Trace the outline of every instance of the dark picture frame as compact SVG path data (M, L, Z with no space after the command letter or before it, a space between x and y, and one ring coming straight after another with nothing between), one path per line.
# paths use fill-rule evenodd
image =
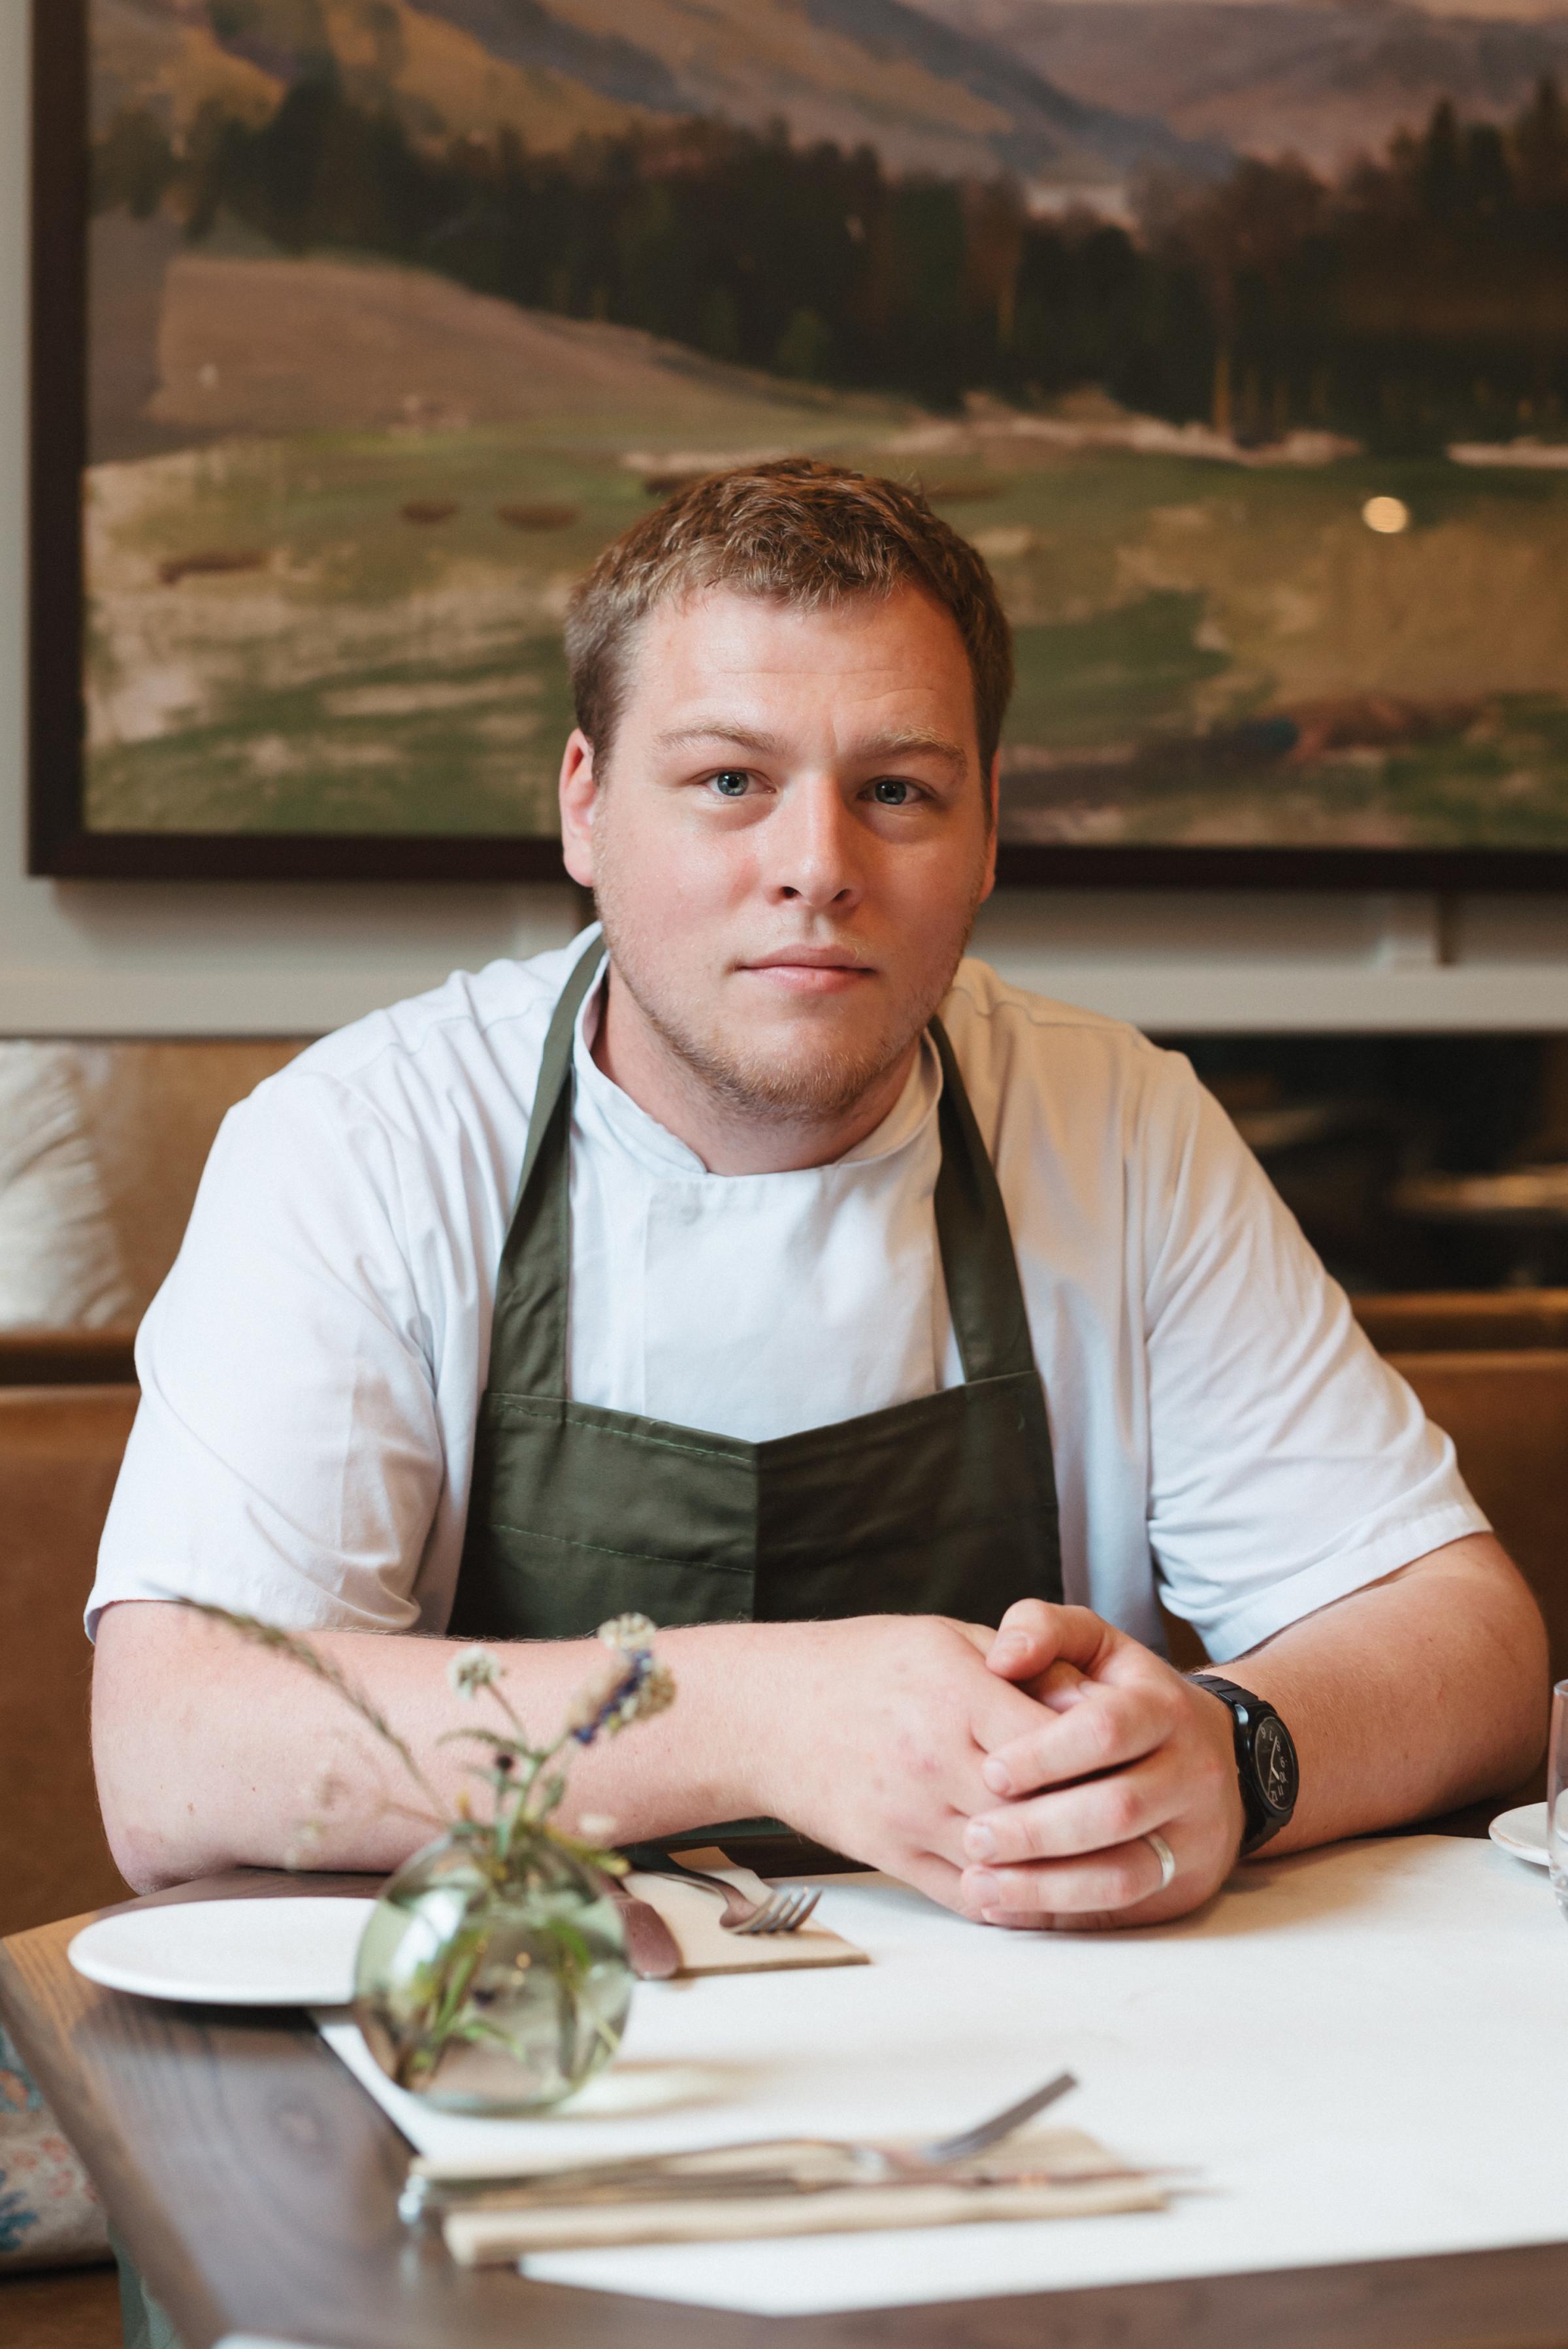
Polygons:
M219 833L94 828L87 822L83 661L87 636L81 491L88 453L89 0L34 0L31 424L29 874L56 878L231 881L536 882L565 880L557 842L512 833L261 831ZM1003 840L998 874L1003 886L1503 892L1568 890L1568 848L1098 844L1091 843Z
M33 149L28 873L44 877L213 881L566 881L558 844L541 839L297 833L234 834L94 831L85 821L85 703L81 671L86 584L81 527L81 482L87 461L89 0L33 0Z

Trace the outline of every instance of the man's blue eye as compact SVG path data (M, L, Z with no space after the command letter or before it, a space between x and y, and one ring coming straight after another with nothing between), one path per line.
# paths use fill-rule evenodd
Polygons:
M874 796L880 803L889 805L901 805L906 802L909 792L909 784L902 780L883 778L877 781L873 787Z
M743 771L723 771L713 778L716 790L722 795L734 798L744 794L749 779Z

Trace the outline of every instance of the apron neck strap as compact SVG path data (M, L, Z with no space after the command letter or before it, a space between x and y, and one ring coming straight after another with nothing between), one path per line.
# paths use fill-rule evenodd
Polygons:
M606 948L601 935L579 958L555 1007L545 1040L513 1216L505 1242L497 1285L491 1350L508 1363L508 1385L520 1392L565 1399L568 1392L568 1318L570 1289L570 1130L573 1092L572 1071L578 1013L603 969ZM939 1117L943 1157L934 1200L938 1240L954 1331L966 1382L1036 1371L1025 1303L1005 1206L949 1039L939 1019L929 1026L944 1075Z
M505 1240L496 1288L490 1355L508 1363L508 1382L520 1392L565 1399L568 1392L568 1318L570 1289L570 1131L573 1098L572 1068L578 1015L603 967L607 950L601 934L579 958L555 1007L545 1039L512 1219Z
M1032 1339L1006 1213L989 1154L980 1133L951 1042L939 1018L933 1017L929 1030L942 1064L943 1090L939 1110L943 1155L934 1196L935 1220L951 1315L966 1382L1037 1371Z
M574 967L552 1013L542 1053L523 1163L518 1186L519 1202L525 1195L536 1165L545 1148L549 1127L563 1102L569 1102L577 1018L606 959L607 949L602 937L594 941Z

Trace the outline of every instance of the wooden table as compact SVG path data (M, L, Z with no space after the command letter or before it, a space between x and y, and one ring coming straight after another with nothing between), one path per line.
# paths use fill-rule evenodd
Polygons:
M0 1943L0 2000L19 2047L98 2184L117 2229L190 2349L207 2349L239 2334L325 2349L1562 2349L1568 2341L1568 2244L799 2318L768 2318L525 2282L509 2270L459 2271L435 2239L410 2237L395 2213L408 2148L302 2015L158 2004L101 1990L74 1975L65 1952L81 1918ZM154 1899L240 1898L304 1891L365 1896L367 1879L241 1873ZM1461 1823L1481 1832L1494 1804Z

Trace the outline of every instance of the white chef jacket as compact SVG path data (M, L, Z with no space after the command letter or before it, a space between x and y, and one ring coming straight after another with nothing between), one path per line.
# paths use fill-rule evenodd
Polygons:
M137 1356L143 1396L105 1531L88 1624L110 1602L178 1593L214 1600L294 1628L443 1630L459 1572L498 1264L515 1198L545 1030L584 937L566 949L463 975L316 1044L228 1114L213 1149L178 1260L141 1326ZM1053 1433L1066 1595L1157 1646L1156 1588L1220 1660L1485 1522L1408 1386L1376 1354L1255 1162L1185 1061L1119 1022L1016 989L965 959L942 1011L1006 1203ZM941 1068L928 1041L888 1119L843 1160L799 1172L717 1176L603 1075L590 1053L601 994L592 992L578 1020L572 1148L571 1394L578 1401L757 1442L872 1413L961 1381L934 1224Z

